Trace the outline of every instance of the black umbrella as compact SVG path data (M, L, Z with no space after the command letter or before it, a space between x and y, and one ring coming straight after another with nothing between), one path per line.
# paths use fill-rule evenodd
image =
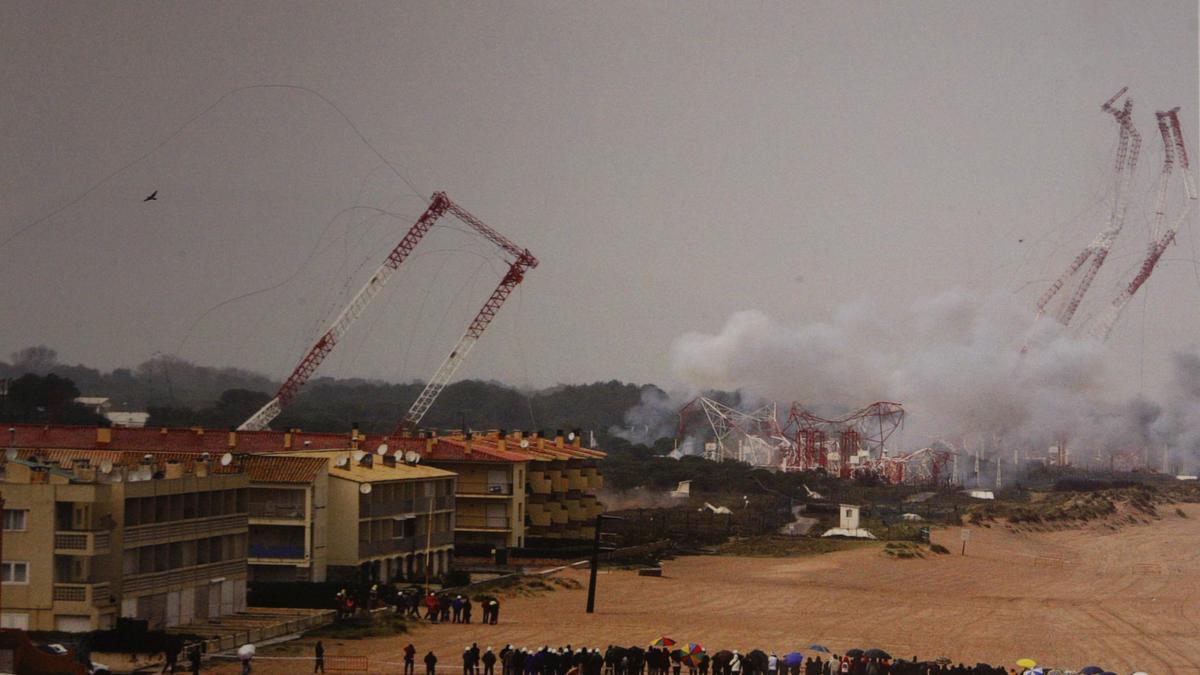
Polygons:
M874 648L866 651L864 655L869 658L882 659L891 659L892 657L886 652L878 648Z
M846 650L845 655L853 658L857 658L863 656L864 654L863 650L855 648L855 649Z

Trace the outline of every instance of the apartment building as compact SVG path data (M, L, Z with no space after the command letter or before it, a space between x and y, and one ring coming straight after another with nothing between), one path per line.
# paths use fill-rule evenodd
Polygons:
M284 582L322 582L326 580L328 549L327 540L330 522L328 464L325 457L301 457L278 455L251 455L242 460L250 482L248 493L249 533L249 572L251 581Z
M453 555L455 511L455 473L430 466L407 463L384 444L363 444L364 438L355 435L352 449L322 450L291 453L296 457L322 458L327 466L329 524L325 557L327 578L331 580L387 582L424 579L426 573L435 576L449 570Z
M497 432L440 435L430 432L395 440L401 447L420 453L428 464L455 472L459 476L456 497L456 542L463 544L489 544L494 547L524 547L532 539L585 539L594 535L594 519L604 509L595 494L604 484L597 463L606 455L602 451L584 448L578 433L548 438L540 434Z
M3 459L4 531L0 622L6 627L40 630L81 631L113 627L118 616L145 619L155 629L244 610L247 573L247 476L238 466L187 453L149 453L29 448L8 450ZM103 440L110 430L102 428L92 430Z

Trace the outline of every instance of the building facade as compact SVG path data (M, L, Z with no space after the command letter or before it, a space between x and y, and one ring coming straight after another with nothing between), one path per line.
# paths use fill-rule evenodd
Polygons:
M118 616L147 620L153 629L174 626L244 610L247 573L247 476L235 467L214 466L202 458L180 455L58 450L12 450L4 459L4 517L2 615L4 627L44 630L81 631L113 627Z
M251 581L284 582L322 582L326 580L329 522L329 476L327 459L320 457L298 457L278 455L252 455L244 459L244 466L250 480L248 495L249 531L249 572Z
M376 446L373 451L363 448L302 452L295 456L321 458L327 463L329 527L327 538L326 570L328 580L384 582L425 580L446 572L451 565L454 545L455 499L455 473L429 466L408 464Z

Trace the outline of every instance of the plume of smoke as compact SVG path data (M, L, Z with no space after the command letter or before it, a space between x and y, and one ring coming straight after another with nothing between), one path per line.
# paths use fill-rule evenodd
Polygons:
M1194 351L1173 353L1174 377L1167 401L1160 415L1154 420L1153 431L1170 450L1172 463L1185 473L1195 474L1200 466L1200 355Z
M655 387L645 387L641 393L639 404L627 410L623 415L624 425L620 427L614 426L609 429L609 433L634 443L649 445L660 438L669 437L675 435L678 409L677 398Z
M692 389L712 387L736 388L753 396L784 402L854 408L876 400L900 401L909 413L905 444L918 448L941 438L955 439L974 434L1000 438L1005 446L1017 444L1042 451L1065 438L1116 445L1147 436L1156 414L1147 405L1115 404L1104 400L1104 346L1099 342L1071 337L1056 323L1044 320L1030 330L1031 314L1004 295L979 296L957 289L903 307L864 299L841 307L829 320L785 324L758 310L736 312L714 333L687 333L675 340L670 356L674 371Z

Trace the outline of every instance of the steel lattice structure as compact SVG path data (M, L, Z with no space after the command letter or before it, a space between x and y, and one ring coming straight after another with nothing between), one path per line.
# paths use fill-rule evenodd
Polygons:
M525 271L537 266L538 260L526 249L522 249L450 200L443 191L433 195L430 205L367 281L304 356L270 401L239 426L239 430L263 430L291 402L350 328L433 226L447 213L452 214L514 258L507 273L429 383L405 416L403 424L415 425L421 419L511 292L523 280Z
M849 478L853 472L852 459L861 450L866 450L871 460L880 461L886 459L886 443L903 424L905 413L902 404L880 400L841 417L830 419L816 414L796 402L791 406L784 432L794 439L793 451L784 457L782 468L786 471L800 471L820 468L835 472L843 478ZM875 469L870 464L862 468Z
M777 465L779 454L791 452L791 442L783 433L778 423L776 403L768 403L748 412L740 411L708 397L697 397L680 409L678 438L686 438L689 425L702 413L715 438L713 450L705 449L704 457L712 461L721 461L733 459L746 462L754 466L773 467Z

